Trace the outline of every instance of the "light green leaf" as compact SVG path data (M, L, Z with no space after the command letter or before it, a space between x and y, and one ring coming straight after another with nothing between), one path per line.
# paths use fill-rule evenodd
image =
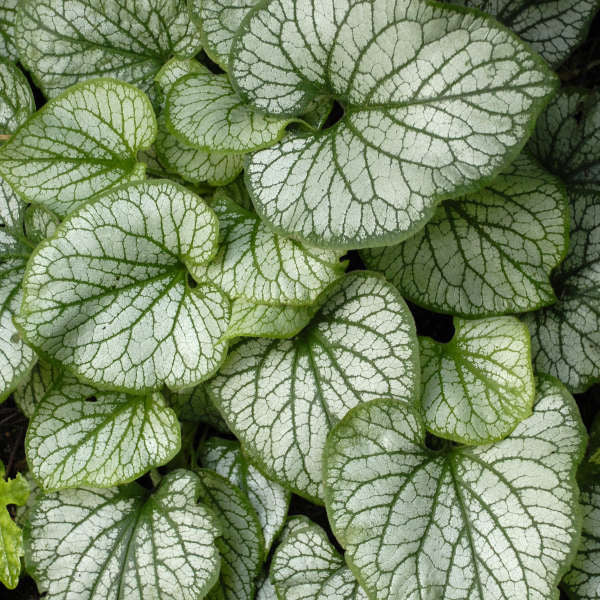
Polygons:
M226 72L229 66L229 56L234 37L243 20L253 7L257 4L257 0L190 0L189 8L192 19L199 28L204 49L208 56Z
M14 64L8 61L0 59L0 134L6 135L11 134L35 111L35 104L32 91L26 78L20 69Z
M568 205L563 185L524 153L497 178L481 191L464 198L446 201L438 207L431 221L413 237L397 246L364 250L361 254L369 268L382 271L411 301L435 311L468 316L486 316L529 311L556 301L549 274L565 255L568 242Z
M29 495L29 486L20 473L13 479L5 480L5 465L0 461L0 580L9 590L17 587L21 570L21 556L23 556L23 537L21 529L12 519L7 509L7 505L14 504L21 506L25 504Z
M277 548L271 566L271 577L279 597L288 600L313 600L317 598L321 600L368 600L367 596L342 558L329 541L325 532L317 525L312 523L307 527L293 531Z
M223 433L228 433L229 429L218 411L210 399L203 384L191 388L172 392L167 391L168 397L180 420L193 423L204 423L209 425L214 429Z
M192 57L200 50L201 40L187 13L185 0L105 0L98 2L91 0L21 0L16 27L16 40L21 60L33 74L38 84L47 96L54 97L73 85L86 79L106 76L124 80L137 86L147 92L152 90L153 77L170 56Z
M35 246L55 233L60 223L60 219L53 213L41 205L30 204L25 211L24 220L25 231L27 239Z
M454 322L455 332L453 339L444 345L429 338L420 338L423 386L422 399L426 428L437 436L466 444L482 444L503 439L522 421L531 415L535 394L534 376L531 361L530 341L527 327L514 317L499 317L468 321L456 318Z
M217 75L210 73L194 73L179 79L173 86L167 97L166 110L166 126L172 134L187 145L209 152L232 153L245 153L272 145L284 135L286 126L293 120L266 116L249 108L234 91L226 75Z
M37 404L35 414L29 425L26 440L26 452L28 463L36 479L46 491L82 486L107 487L130 482L155 467L165 464L178 453L181 443L180 428L176 415L159 393L143 396L132 396L121 393L105 392L78 382L73 376L66 376L58 380L50 390Z
M216 542L222 557L222 565L218 583L208 596L209 600L253 600L255 592L255 580L260 570L264 549L260 526L257 516L245 495L223 477L211 471L204 469L197 471L202 483L200 497L217 517L222 527L223 537Z
M351 273L335 285L328 298L308 327L297 337L291 340L250 339L234 347L218 376L207 384L209 393L249 457L264 473L292 490L318 503L322 503L322 454L328 432L353 406L371 399L386 397L413 402L419 383L419 361L414 322L408 309L396 289L376 274L361 271Z
M494 444L471 447L453 447L437 453L425 445L425 429L417 412L409 406L384 400L358 406L334 430L328 440L325 458L326 504L334 534L346 550L346 560L372 600L439 598L559 600L557 585L568 566L579 537L578 490L574 474L585 449L586 435L575 401L555 379L539 379L537 400L533 415L518 425L509 437Z
M536 118L556 86L556 80L541 58L496 22L478 12L417 0L344 0L324 5L317 0L275 0L253 10L238 33L231 52L231 73L240 96L257 109L273 115L301 114L315 96L335 97L345 110L342 120L324 131L290 137L273 147L253 154L246 169L246 180L259 214L277 229L317 245L358 248L390 244L410 237L431 218L439 200L474 191L499 172L515 157L526 140Z
M268 554L274 541L284 524L287 515L290 499L290 493L277 483L265 477L252 464L248 462L241 450L239 442L214 437L204 443L200 450L199 454L202 465L217 472L243 491L247 496L257 515L262 531L265 548L265 556Z
M36 407L62 372L60 368L42 360L37 362L33 368L29 373L14 390L13 395L15 402L19 408L28 419L32 419Z
M164 600L195 600L204 597L217 580L221 561L214 541L221 533L220 526L210 510L196 502L202 486L199 478L193 473L181 470L167 474L153 494L136 484L110 489L85 489L67 490L43 496L33 510L25 534L25 552L28 571L36 580L40 591L47 591L52 600L148 600L155 597Z
M454 3L472 7L485 11L495 17L518 34L525 40L552 65L556 67L566 59L574 48L585 39L592 19L600 4L597 0L521 0L449 0Z
M144 165L136 161L136 151L150 147L156 135L156 122L151 104L146 96L136 88L117 80L100 79L80 84L71 88L61 96L49 102L29 119L0 150L0 173L16 191L27 201L41 204L60 215L65 215L93 196L117 185L144 178Z
M600 596L600 482L590 482L582 488L581 503L583 510L583 524L582 537L571 569L564 578L563 583L570 597L576 600L597 600Z
M140 392L159 388L164 384L173 389L191 387L214 373L225 357L226 343L219 341L227 329L230 311L229 302L222 292L209 282L190 284L188 271L211 259L216 249L218 222L212 210L197 196L172 182L155 180L116 189L83 206L64 221L54 237L38 246L30 261L23 285L24 297L19 323L25 338L45 356L59 362L85 380L122 391Z
M17 49L15 45L14 36L14 26L16 19L18 5L21 0L2 0L0 7L0 56L16 61L18 57Z
M224 338L229 340L239 337L255 337L285 339L296 335L307 326L319 307L318 303L310 306L270 305L262 304L256 304L241 298L235 300L232 304L232 313L230 323Z
M216 283L232 298L243 298L255 303L274 304L307 305L313 304L328 285L339 279L347 265L339 261L341 253L333 250L310 248L296 241L276 234L263 223L258 216L234 203L224 191L218 191L215 195L212 206L219 217L221 239L217 255L211 263L191 273L198 279L207 279Z

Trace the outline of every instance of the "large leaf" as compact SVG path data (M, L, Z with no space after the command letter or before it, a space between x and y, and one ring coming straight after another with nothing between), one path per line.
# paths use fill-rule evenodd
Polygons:
M70 487L107 487L130 482L154 467L165 464L175 456L181 446L180 427L174 411L167 406L163 397L157 393L141 396L132 396L121 393L105 392L78 382L73 376L65 376L59 380L37 405L35 413L27 431L26 450L28 463L36 479L46 491Z
M578 491L574 474L585 449L586 434L574 400L556 380L545 378L538 381L538 397L533 415L518 425L510 436L495 444L472 447L453 447L438 453L425 445L425 429L417 412L409 406L384 400L358 406L334 430L328 440L325 462L326 500L329 518L336 537L346 549L346 559L372 600L439 598L558 600L557 584L567 568L579 536Z
M232 431L236 434L249 458L267 474L296 492L317 502L322 502L322 454L328 432L352 407L368 400L383 397L412 401L417 393L419 374L418 349L413 319L404 302L393 286L374 274L362 271L351 273L334 286L328 299L306 329L293 340L252 339L235 346L217 377L209 382L208 389Z
M448 0L452 2L480 9L492 15L516 32L525 40L553 66L557 66L566 59L574 47L584 40L593 17L600 4L597 0L523 0Z
M444 345L429 338L421 338L421 353L423 386L422 399L426 428L438 436L466 444L481 444L503 439L523 420L531 415L535 394L529 334L526 326L514 317L500 317L487 319L467 321L455 318L455 334L452 340Z
M468 316L485 316L523 312L553 303L556 299L550 280L550 273L563 257L567 249L569 220L567 203L563 185L524 154L483 190L467 197L446 201L438 207L431 221L415 236L397 246L365 250L361 253L368 267L382 271L411 301L436 311Z
M481 13L418 0L345 0L323 6L318 0L275 0L255 9L245 21L231 49L233 82L243 97L258 109L274 115L301 114L316 96L335 97L344 109L343 119L325 131L291 137L250 157L246 180L260 215L277 228L316 244L358 248L389 244L410 237L432 217L439 200L476 190L486 180L492 178L516 156L557 82L542 60L514 36Z
M220 526L211 511L197 501L201 488L201 480L191 472L173 471L163 479L158 490L151 494L135 483L121 488L66 490L41 497L31 513L25 533L25 552L28 571L36 580L41 591L46 591L53 600L145 600L157 598L164 600L196 600L205 596L217 579L221 561L214 541L221 533Z
M190 283L188 272L211 259L216 249L218 222L212 210L197 196L172 182L155 180L118 188L85 205L64 221L54 237L38 246L30 261L23 285L24 297L19 322L25 338L44 355L64 365L86 380L125 391L141 392L166 385L173 389L190 387L213 374L225 357L226 343L219 341L228 326L230 303L221 291L209 282Z
M137 162L136 155L139 150L150 146L156 135L156 122L151 104L145 94L125 83L114 80L102 79L80 84L71 88L61 96L49 102L28 120L0 150L0 173L25 200L41 204L63 216L93 196L114 186L144 178L144 165Z
M17 12L17 6L21 0L3 0L0 6L0 56L13 60L17 60L18 56L17 49L15 45L14 36L15 35L14 28Z
M265 556L269 552L275 538L279 533L286 519L290 498L290 493L277 483L265 477L249 462L241 451L239 442L214 437L204 443L200 450L201 463L206 467L215 471L242 490L247 496L258 517L261 526L265 547Z
M7 509L7 505L13 505L24 506L29 495L29 487L26 481L20 473L13 479L5 480L5 467L0 460L0 580L8 589L13 589L17 586L21 569L21 558L23 554L23 537L21 529L12 519Z
M200 50L200 38L187 13L185 0L104 0L100 2L92 0L21 0L16 28L16 39L21 61L31 70L39 85L48 97L54 97L74 84L86 79L107 76L121 79L138 86L145 91L151 90L154 76L166 60L173 55L192 57Z
M600 482L587 482L582 489L581 502L583 509L583 528L581 541L571 568L563 580L565 586L571 598L578 600L597 600L600 596Z
M313 600L317 598L321 600L368 600L367 596L348 567L344 563L343 559L331 544L322 528L311 522L307 527L294 529L278 546L271 565L271 578L278 596L287 600Z
M0 134L4 135L11 134L35 111L35 104L32 91L22 71L14 64L8 61L0 60Z
M241 207L231 200L226 192L218 191L211 205L219 217L221 239L217 255L211 263L192 273L197 277L215 282L232 298L243 298L255 303L303 305L313 304L326 287L337 280L343 273L346 264L340 262L340 252L307 247L296 241L276 234L263 223L257 215Z
M254 111L243 102L233 89L227 76L200 72L185 76L176 82L167 96L166 113L166 124L171 133L186 144L208 152L237 153L244 153L273 145L284 135L286 126L290 123L290 119L266 116L259 112Z
M252 507L242 492L223 477L211 471L202 469L197 472L201 480L201 498L217 517L221 525L223 537L216 542L222 557L222 565L218 583L208 595L209 600L254 600L255 588L255 580L259 573L264 550L260 524Z

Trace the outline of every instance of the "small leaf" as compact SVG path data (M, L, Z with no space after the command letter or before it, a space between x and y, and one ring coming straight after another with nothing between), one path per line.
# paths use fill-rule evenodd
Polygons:
M198 471L201 482L201 498L217 517L222 527L223 537L216 542L222 557L222 564L219 582L206 598L212 600L254 600L255 580L260 570L264 549L260 526L255 512L243 493L224 478L211 471L203 469Z
M40 205L31 204L26 208L24 219L24 224L27 238L34 246L53 235L56 231L60 222L59 218L52 212Z
M155 467L165 464L177 454L181 445L180 428L175 413L167 406L163 397L157 393L145 396L133 396L120 393L106 392L79 382L72 376L65 376L55 383L48 393L38 403L27 432L26 451L28 463L35 477L46 491L82 486L107 487L130 482Z
M583 526L582 537L574 560L570 570L563 580L563 584L569 593L569 597L575 600L597 600L600 596L600 482L589 482L582 488L581 503L583 510Z
M265 549L265 555L268 554L275 539L279 533L286 519L290 500L290 493L277 483L265 477L246 459L241 450L239 442L213 437L202 445L199 455L201 462L204 466L215 471L244 492L255 511L261 526Z
M191 388L177 391L167 392L168 397L180 420L185 422L198 423L204 423L209 425L214 429L222 433L228 433L229 429L218 411L210 399L203 384Z
M23 537L21 529L12 519L7 509L7 505L13 505L24 506L29 495L29 487L26 481L20 473L13 479L5 480L5 465L0 461L0 580L9 590L17 587L21 570L21 556L23 556Z
M34 75L39 85L47 96L54 97L73 85L86 79L100 77L114 77L136 85L146 92L151 91L153 78L160 68L171 56L192 57L200 50L201 40L187 14L185 0L114 0L99 2L92 0L21 0L18 14L16 40L21 60Z
M207 386L213 400L240 442L249 459L267 475L299 494L321 504L322 454L328 432L353 406L374 398L387 397L413 402L419 384L419 362L414 322L406 305L395 289L380 276L360 270L347 275L330 290L328 298L310 324L299 336L291 340L250 339L234 347L219 374Z
M29 255L30 249L23 238L23 226L25 209L24 205L5 180L0 177L0 259L7 258L25 258Z
M0 173L25 201L41 204L60 215L65 215L93 196L117 185L144 178L144 165L136 161L137 150L150 147L156 135L156 122L151 104L146 96L137 89L116 80L101 79L84 83L71 88L61 96L49 102L29 119L5 145L0 148Z
M315 245L357 248L397 243L411 236L432 217L439 200L479 190L483 182L496 176L518 153L557 82L541 58L490 17L449 5L406 1L391 3L387 0L344 0L324 6L317 0L282 0L255 7L238 32L231 51L231 72L236 90L249 105L272 116L301 115L315 97L336 98L345 113L339 122L322 131L288 137L277 145L253 154L247 166L246 181L260 216L278 230Z
M172 134L187 145L209 152L234 153L245 153L272 145L284 135L286 127L292 120L266 116L253 111L241 100L232 87L226 75L217 75L210 73L194 73L179 79L173 86L167 97L166 112L166 126Z
M14 64L8 61L0 59L0 134L6 135L11 134L35 111L35 104L32 91L23 72ZM0 14L3 9L0 7Z
M509 437L494 444L471 447L455 447L436 453L425 446L425 429L417 412L409 406L387 400L374 401L357 407L330 433L325 454L326 504L334 533L346 551L346 559L372 600L421 599L425 590L429 597L512 600L517 598L558 599L557 584L567 568L579 538L578 493L575 474L585 448L586 434L574 400L555 379L539 379L537 400L533 415L519 424Z
M17 13L17 8L20 0L3 0L0 6L0 56L15 61L18 59L18 54L14 39L15 34L14 29Z
M446 344L440 344L429 338L420 338L423 386L422 401L427 429L439 437L466 444L483 444L503 439L522 421L531 415L535 395L533 370L531 364L530 342L527 327L513 317L494 318L468 321L455 319L455 334L452 340Z
M62 372L60 368L50 364L43 360L39 360L28 374L14 390L13 395L15 402L19 408L28 419L32 419L36 407Z
M278 598L275 589L268 576L268 572L264 571L260 576L257 581L257 586L256 600L278 600Z
M313 600L317 598L321 600L368 600L367 596L348 567L344 563L343 559L329 541L324 530L313 522L307 527L293 530L280 545L275 553L271 567L271 577L279 597L288 600Z
M361 255L369 268L382 271L411 301L435 311L468 316L488 316L532 310L557 301L550 282L550 273L564 257L568 242L568 205L563 185L524 153L486 188L468 197L443 202L424 229L402 244L392 247L364 250Z
M188 269L196 268L214 255L218 229L216 216L198 196L171 182L156 180L118 188L85 205L65 220L54 237L38 246L30 261L23 285L24 297L19 322L25 338L45 355L69 368L85 380L122 391L141 392L159 388L164 384L173 389L191 387L212 375L225 357L226 343L219 341L227 329L230 311L229 302L220 290L209 282L200 282L194 287L188 281Z
M151 494L137 484L111 489L85 489L67 490L43 496L33 510L25 534L25 549L27 570L35 579L41 592L47 591L52 600L90 600L102 597L117 600L147 600L154 597L163 600L196 600L206 595L217 579L221 561L214 540L221 534L220 527L211 511L196 501L202 486L199 478L191 472L180 470L169 473L164 477L157 491Z

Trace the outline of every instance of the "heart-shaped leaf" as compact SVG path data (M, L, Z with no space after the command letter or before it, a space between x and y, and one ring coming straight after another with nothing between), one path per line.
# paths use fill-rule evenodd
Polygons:
M293 530L278 547L271 565L271 578L278 596L287 600L313 600L317 598L321 600L368 600L367 596L342 558L331 544L322 528L311 522L308 526Z
M5 60L0 60L0 134L4 135L11 134L35 111L35 104L32 91L22 71L14 64Z
M598 0L537 0L533 3L529 0L449 0L454 3L476 8L489 13L517 33L552 65L557 66L565 60L573 49L585 39L591 21L599 7Z
M163 600L195 600L205 596L217 580L221 560L214 541L221 533L220 526L210 510L196 502L203 485L197 475L186 471L173 471L163 479L157 491L151 494L135 483L119 488L65 490L42 497L32 511L25 532L25 552L28 572L34 577L40 590L55 600L92 600L100 597L118 600L147 600L154 597Z
M207 385L210 394L251 461L259 466L267 475L300 494L318 503L322 502L322 454L328 432L353 406L371 399L386 397L413 402L418 389L419 373L418 351L414 322L406 305L394 287L373 273L361 271L349 274L333 287L327 300L306 329L293 340L250 339L234 347L218 376Z
M275 538L283 527L287 515L290 498L290 493L277 483L265 477L248 461L241 451L239 442L213 437L202 445L199 455L201 462L204 466L215 471L243 491L247 496L258 517L261 526L265 547L265 555L268 554Z
M550 273L564 257L568 241L568 205L563 185L554 177L541 168L524 153L498 177L484 189L465 198L448 200L438 207L431 221L416 235L398 246L365 250L361 254L368 267L381 271L413 302L436 311L468 316L487 316L523 312L553 303L556 299L550 280Z
M136 155L139 150L150 146L156 135L156 122L151 104L146 96L136 88L117 80L100 79L74 86L61 96L49 102L29 119L0 150L0 173L26 201L42 204L60 215L65 215L91 197L117 185L144 178L144 165L137 162Z
M228 300L220 290L208 282L190 283L188 272L211 259L216 249L218 224L215 214L198 196L171 182L156 180L118 188L85 205L65 220L54 237L38 246L30 261L23 285L24 297L19 322L25 338L45 355L69 368L85 380L124 391L141 392L166 385L173 389L191 387L214 373L226 355L226 343L220 341L228 325L230 309Z
M207 596L211 600L254 600L255 584L262 562L264 548L259 521L251 505L242 492L223 477L211 471L203 469L198 471L201 482L201 499L213 511L220 523L223 535L216 543L222 557L222 565L218 583Z
M277 229L315 244L355 248L389 244L410 237L432 217L438 201L475 190L507 165L519 152L537 117L556 85L556 80L542 60L512 34L481 13L444 5L406 0L391 3L387 0L345 0L324 6L317 0L277 0L255 8L244 22L231 49L231 73L237 90L253 107L272 115L301 114L313 98L324 95L337 99L344 111L342 120L321 132L291 136L273 147L252 154L245 176L259 214Z
M255 303L303 305L313 304L326 287L337 280L342 274L346 265L340 262L340 253L332 250L310 248L296 241L276 234L263 223L258 216L233 202L225 191L218 191L215 195L212 206L219 217L220 231L220 241L218 253L211 263L193 272L195 277L215 282L232 298L243 298Z
M585 448L586 434L574 400L556 379L539 379L537 400L533 415L518 425L509 437L494 444L471 447L453 447L436 452L425 445L425 428L418 413L410 406L385 400L359 405L330 433L325 454L326 501L329 519L337 538L346 550L346 560L372 600L415 599L425 597L513 600L517 598L558 599L557 585L566 569L579 538L578 495L575 473Z
M427 429L437 436L466 444L482 444L503 439L522 421L531 415L535 395L534 378L531 362L530 341L527 327L514 317L500 317L468 321L460 319L454 319L455 334L451 342L440 344L429 338L420 338L423 386L422 401Z
M105 392L79 382L71 375L59 379L37 405L35 413L27 431L26 450L28 463L37 481L47 490L84 486L107 487L130 482L154 467L165 464L177 454L181 445L180 428L175 413L167 406L163 397L157 393L145 396L132 396L121 393Z
M16 42L21 60L34 75L38 84L47 96L54 97L73 85L86 79L100 77L114 77L136 85L145 91L151 91L153 78L160 68L171 56L192 57L200 50L201 40L187 13L185 0L105 0L98 2L91 0L21 0L16 27Z
M7 58L14 61L18 60L18 54L14 39L15 34L14 29L17 13L17 8L20 0L4 0L0 6L0 56Z

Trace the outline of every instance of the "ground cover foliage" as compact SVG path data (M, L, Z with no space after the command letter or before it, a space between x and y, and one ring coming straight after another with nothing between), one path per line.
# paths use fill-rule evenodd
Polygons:
M0 581L7 598L63 600L531 600L600 599L600 25L598 0L326 0L4 0L0 15Z

